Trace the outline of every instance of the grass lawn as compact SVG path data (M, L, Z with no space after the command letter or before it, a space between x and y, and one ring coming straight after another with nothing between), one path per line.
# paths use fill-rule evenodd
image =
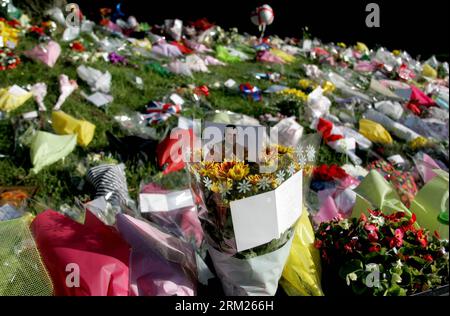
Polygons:
M242 62L223 66L210 67L210 73L195 73L193 78L178 76L164 77L145 67L149 61L142 58L133 58L129 60L138 67L114 65L101 61L88 65L103 71L108 70L112 75L112 83L111 92L115 100L105 108L100 109L89 103L80 95L80 90L88 92L88 86L78 78L79 89L69 97L61 109L77 118L83 118L96 124L95 136L91 144L86 148L77 147L74 152L64 159L46 168L36 175L29 173L31 166L28 148L15 143L15 139L25 130L17 130L16 123L21 114L38 109L32 98L16 110L9 113L9 117L0 121L0 153L7 156L0 159L0 186L37 186L38 190L32 210L38 212L47 207L58 209L62 204L73 205L75 196L85 200L92 193L87 186L80 186L81 175L76 169L89 152L108 152L108 142L105 132L110 131L117 135L124 134L112 117L125 111L144 111L146 103L152 100L159 100L179 86L191 84L200 85L211 85L216 82L223 82L231 78L238 83L249 82L263 89L269 86L271 82L256 79L252 74L256 72L279 72L284 74L283 84L295 87L302 74L300 64L305 61L300 59L288 66L271 66L254 62ZM51 115L51 110L59 95L58 76L63 73L73 79L77 79L76 68L80 63L73 64L68 57L70 50L68 43L61 43L63 51L54 68L49 68L43 64L31 61L22 56L22 64L13 70L0 72L0 87L7 87L16 84L24 86L38 82L45 82L48 86L48 93L44 102L49 110L41 115L41 129L52 131L49 122ZM263 102L252 102L221 88L212 90L208 100L215 109L225 109L257 117L262 114L276 111L276 97L265 96ZM157 172L153 165L138 165L128 162L126 172L131 197L136 197L141 180ZM342 164L347 160L344 155L336 154L326 146L321 146L318 162L325 163L336 162ZM23 38L15 52L20 52L35 45L35 41ZM144 82L144 87L141 91L131 83L129 78L135 75L140 76ZM200 117L204 111L200 109L195 111ZM189 105L183 108L190 112Z

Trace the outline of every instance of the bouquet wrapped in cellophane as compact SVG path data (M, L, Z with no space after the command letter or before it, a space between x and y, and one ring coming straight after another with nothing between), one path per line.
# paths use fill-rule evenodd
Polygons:
M211 151L201 149L201 159L188 164L188 169L192 177L193 189L201 199L199 215L208 248L216 273L220 279L226 295L274 295L285 264L290 252L296 224L302 214L303 206L304 187L309 188L305 183L314 166L318 143L311 141L312 137L306 137L295 147L288 147L272 143L267 144L261 148L259 159L255 161L249 160L248 149L244 146L244 159L238 159L235 155L222 160L211 159ZM225 141L218 145L226 150ZM240 145L235 143L235 150Z

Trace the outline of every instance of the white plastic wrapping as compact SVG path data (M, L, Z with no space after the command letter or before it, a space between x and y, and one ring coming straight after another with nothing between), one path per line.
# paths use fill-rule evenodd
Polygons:
M367 119L371 120L380 124L397 137L407 142L413 141L415 139L421 136L412 130L403 125L399 123L394 121L385 115L381 113L374 110L369 110L364 113L364 115Z

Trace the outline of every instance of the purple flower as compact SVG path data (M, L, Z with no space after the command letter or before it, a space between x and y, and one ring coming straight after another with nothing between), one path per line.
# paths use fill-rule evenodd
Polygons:
M114 52L111 52L108 57L109 61L113 64L126 64L127 62L126 58Z

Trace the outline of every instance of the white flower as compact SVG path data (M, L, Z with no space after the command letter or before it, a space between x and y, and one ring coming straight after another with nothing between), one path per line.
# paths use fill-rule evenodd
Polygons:
M356 281L358 277L357 277L356 273L353 272L346 275L346 281L348 286L350 286L351 281Z
M261 178L258 183L257 186L259 189L266 190L269 188L270 188L270 179L265 176Z
M298 157L303 154L303 147L300 145L296 147L295 152Z
M239 183L237 188L238 188L239 193L245 194L245 193L250 191L252 186L250 182L247 180L243 180L243 181Z
M311 145L308 145L306 149L306 152L307 158L309 162L313 162L315 160L316 152L315 148Z
M403 266L402 262L400 261L402 260L397 260L394 264L393 262L393 267L396 269L401 269Z
M221 182L219 186L219 190L224 197L226 195L229 194L230 189L228 185L227 186L227 182Z
M302 167L306 165L307 161L307 160L304 154L302 154L298 156L298 161L299 163Z
M370 215L370 221L374 224L376 224L380 226L384 226L385 221L383 217L381 216L376 216Z
M277 174L276 177L276 181L278 185L281 185L281 182L282 184L285 178L285 172L284 170L280 170Z
M211 189L213 183L212 180L207 177L204 177L203 182L206 188L209 190Z
M295 165L292 163L291 163L288 168L288 172L287 170L289 176L292 176L295 172Z

